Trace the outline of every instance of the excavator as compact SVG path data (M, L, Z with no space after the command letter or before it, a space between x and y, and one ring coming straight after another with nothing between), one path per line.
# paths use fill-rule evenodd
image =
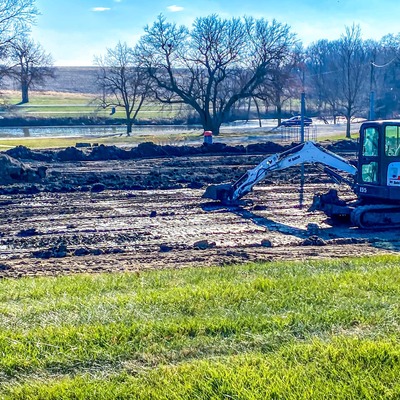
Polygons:
M348 219L352 225L366 229L384 229L400 227L400 120L380 120L378 121L367 121L361 124L360 129L357 166L339 155L327 150L320 145L311 141L300 144L286 151L269 156L255 167L244 174L235 182L208 186L202 197L221 202L225 206L235 206L241 203L241 198L250 192L254 186L266 178L270 172L281 170L304 163L320 164L324 171L337 182L348 184L355 194L355 199L347 202L339 198L336 190L332 188L325 194L315 194L309 211L322 211L330 218Z

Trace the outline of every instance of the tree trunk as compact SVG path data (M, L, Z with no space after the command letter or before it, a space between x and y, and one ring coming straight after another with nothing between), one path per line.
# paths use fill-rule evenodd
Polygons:
M253 98L256 108L258 120L259 120L259 126L261 129L262 125L261 119L259 106L256 98Z
M203 124L203 127L204 131L211 131L213 135L214 136L218 136L220 132L220 125L216 124L208 123L210 124Z
M350 128L351 118L350 116L346 116L346 137L347 139L351 139L351 132Z
M126 132L127 136L131 136L132 131L132 127L133 121L131 117L131 113L130 113L128 108L125 106L126 121L127 127Z
M215 136L219 135L220 131L221 122L219 122L220 120L216 118L212 118L212 117L208 115L209 116L200 115L204 131L211 131Z
M21 85L21 103L28 103L29 101L29 86L26 82L22 82Z
M132 130L132 123L133 122L129 121L127 123L127 130L126 132L127 136L131 136Z
M277 112L278 126L280 126L282 121L282 108L280 104L278 106L277 104L276 110Z
M248 122L250 118L251 104L251 98L248 99L247 110L246 123Z

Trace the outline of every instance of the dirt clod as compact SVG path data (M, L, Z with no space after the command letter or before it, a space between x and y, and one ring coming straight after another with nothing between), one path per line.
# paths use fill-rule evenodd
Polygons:
M301 242L301 245L304 246L325 246L327 245L326 241L319 237L315 235L313 235L306 239Z
M201 240L196 242L193 245L194 248L197 249L203 250L217 246L215 242L210 242L207 240Z
M263 239L261 242L261 246L265 247L270 248L272 247L272 243L271 241L267 239Z

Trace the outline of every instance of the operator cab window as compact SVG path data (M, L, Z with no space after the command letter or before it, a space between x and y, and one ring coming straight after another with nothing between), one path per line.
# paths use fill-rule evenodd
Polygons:
M400 127L396 126L386 126L385 129L385 154L388 156L400 156Z
M363 141L363 156L377 156L378 154L378 140L379 136L378 131L376 128L367 128L365 131Z
M378 163L376 162L371 162L367 164L363 164L361 168L362 181L366 183L377 183L378 181Z
M376 128L371 127L365 129L363 138L362 149L362 155L366 158L362 161L361 170L361 178L364 183L371 183L376 184L378 181L378 164L377 160L378 152L378 147L379 133Z

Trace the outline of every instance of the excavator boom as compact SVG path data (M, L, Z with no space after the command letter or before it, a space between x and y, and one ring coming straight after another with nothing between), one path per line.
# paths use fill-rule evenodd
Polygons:
M212 185L208 187L202 197L220 201L224 204L229 205L237 204L240 199L252 190L255 185L264 179L271 172L281 170L304 163L316 163L345 172L355 177L357 173L357 168L351 164L345 159L313 142L309 141L304 143L284 152L275 154L266 158L254 168L248 171L232 184L227 183L218 185ZM341 175L334 172L336 178Z

